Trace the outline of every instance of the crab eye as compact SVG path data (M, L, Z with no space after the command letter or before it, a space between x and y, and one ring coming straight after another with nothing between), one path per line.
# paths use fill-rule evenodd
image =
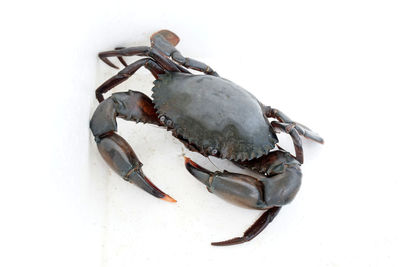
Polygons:
M215 148L213 149L212 149L211 153L212 155L216 155L218 152L219 151Z
M164 116L162 116L159 118L162 123L164 123L166 119L166 117Z
M172 120L167 120L166 125L167 123L167 126L171 127L173 123L172 124Z

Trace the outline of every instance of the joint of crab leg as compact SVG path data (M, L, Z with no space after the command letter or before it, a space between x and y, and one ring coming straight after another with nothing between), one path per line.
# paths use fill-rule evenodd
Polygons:
M298 133L308 139L312 140L321 144L325 144L323 138L318 135L318 134L314 132L309 128L304 125L297 122L292 121L289 117L279 110L274 108L269 107L268 105L265 109L266 113L265 113L267 117L271 117L275 118L279 120L279 122L289 124L293 124Z
M294 146L296 154L296 159L301 163L305 162L304 161L304 157L303 153L302 142L299 133L296 128L296 124L294 123L284 123L276 121L272 121L271 124L276 130L283 131L287 133L291 136Z
M119 56L117 57L120 62L126 67L128 66L128 65L125 60L124 60L122 56ZM125 49L125 47L116 47L115 50L118 50Z

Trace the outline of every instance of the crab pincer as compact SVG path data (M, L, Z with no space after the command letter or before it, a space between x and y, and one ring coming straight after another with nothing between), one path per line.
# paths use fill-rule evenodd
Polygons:
M96 110L90 122L90 127L93 133L99 151L101 155L111 168L125 180L136 185L152 195L169 202L176 202L176 200L163 192L154 185L146 176L142 170L142 164L131 147L128 142L116 133L117 129L116 117L118 117L139 122L159 124L159 122L150 99L142 93L130 91L126 93L117 93L112 96L101 103Z
M97 144L99 152L112 169L127 181L136 185L152 195L169 202L177 202L172 198L163 192L154 185L145 175L142 170L142 164L139 160L131 147L122 137L115 133L112 132L100 138Z
M249 241L259 234L274 218L279 211L281 206L288 204L294 198L300 187L302 175L300 169L300 163L286 151L277 150L270 153L263 158L254 161L252 165L256 165L257 161L263 161L265 169L264 177L251 176L237 173L232 173L227 171L221 172L212 172L202 167L190 159L185 157L185 165L187 169L193 176L207 187L208 191L233 204L244 207L253 209L266 210L256 222L244 233L243 237L236 238L221 242L215 242L211 245L221 246L238 244Z

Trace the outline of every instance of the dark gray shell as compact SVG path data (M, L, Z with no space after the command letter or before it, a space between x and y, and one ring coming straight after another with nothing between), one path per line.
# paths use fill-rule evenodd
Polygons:
M278 141L275 133L264 115L262 106L254 96L239 86L225 79L208 75L197 75L173 72L162 75L154 82L153 93L153 101L160 117L165 116L170 122L175 134L196 147L201 153L210 155L217 151L219 157L234 160L248 160L259 157L269 152Z

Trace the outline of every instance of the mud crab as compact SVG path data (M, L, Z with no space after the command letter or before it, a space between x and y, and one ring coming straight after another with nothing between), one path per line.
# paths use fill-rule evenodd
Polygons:
M225 171L212 172L198 165L190 159L185 157L185 166L190 173L207 187L208 191L234 204L253 209L266 210L256 222L240 237L211 244L218 246L238 244L249 241L259 234L275 217L283 205L288 204L295 196L299 189L302 176L300 166L303 162L303 154L301 136L323 144L323 139L303 125L295 122L279 110L264 105L251 94L239 86L228 80L220 77L210 66L193 59L184 57L176 48L180 38L169 30L162 30L151 35L151 47L144 46L125 48L119 47L114 50L99 53L100 59L112 67L117 68L108 58L116 56L125 68L102 84L96 89L96 97L100 103L90 120L90 128L95 138L99 151L109 166L125 180L134 184L156 197L171 202L177 202L159 189L142 172L142 164L128 143L117 134L116 117L131 121L153 124L167 129L191 151L197 152L206 157L211 156L229 160L240 167L249 169L258 175L253 176ZM147 68L155 78L152 99L138 91L118 92L104 100L103 94L127 79L141 67ZM291 136L295 149L295 156L279 147L276 132L286 132ZM140 60L128 65L123 58L125 56L144 56ZM198 71L204 74L192 74L189 69ZM268 118L276 119L269 123Z

